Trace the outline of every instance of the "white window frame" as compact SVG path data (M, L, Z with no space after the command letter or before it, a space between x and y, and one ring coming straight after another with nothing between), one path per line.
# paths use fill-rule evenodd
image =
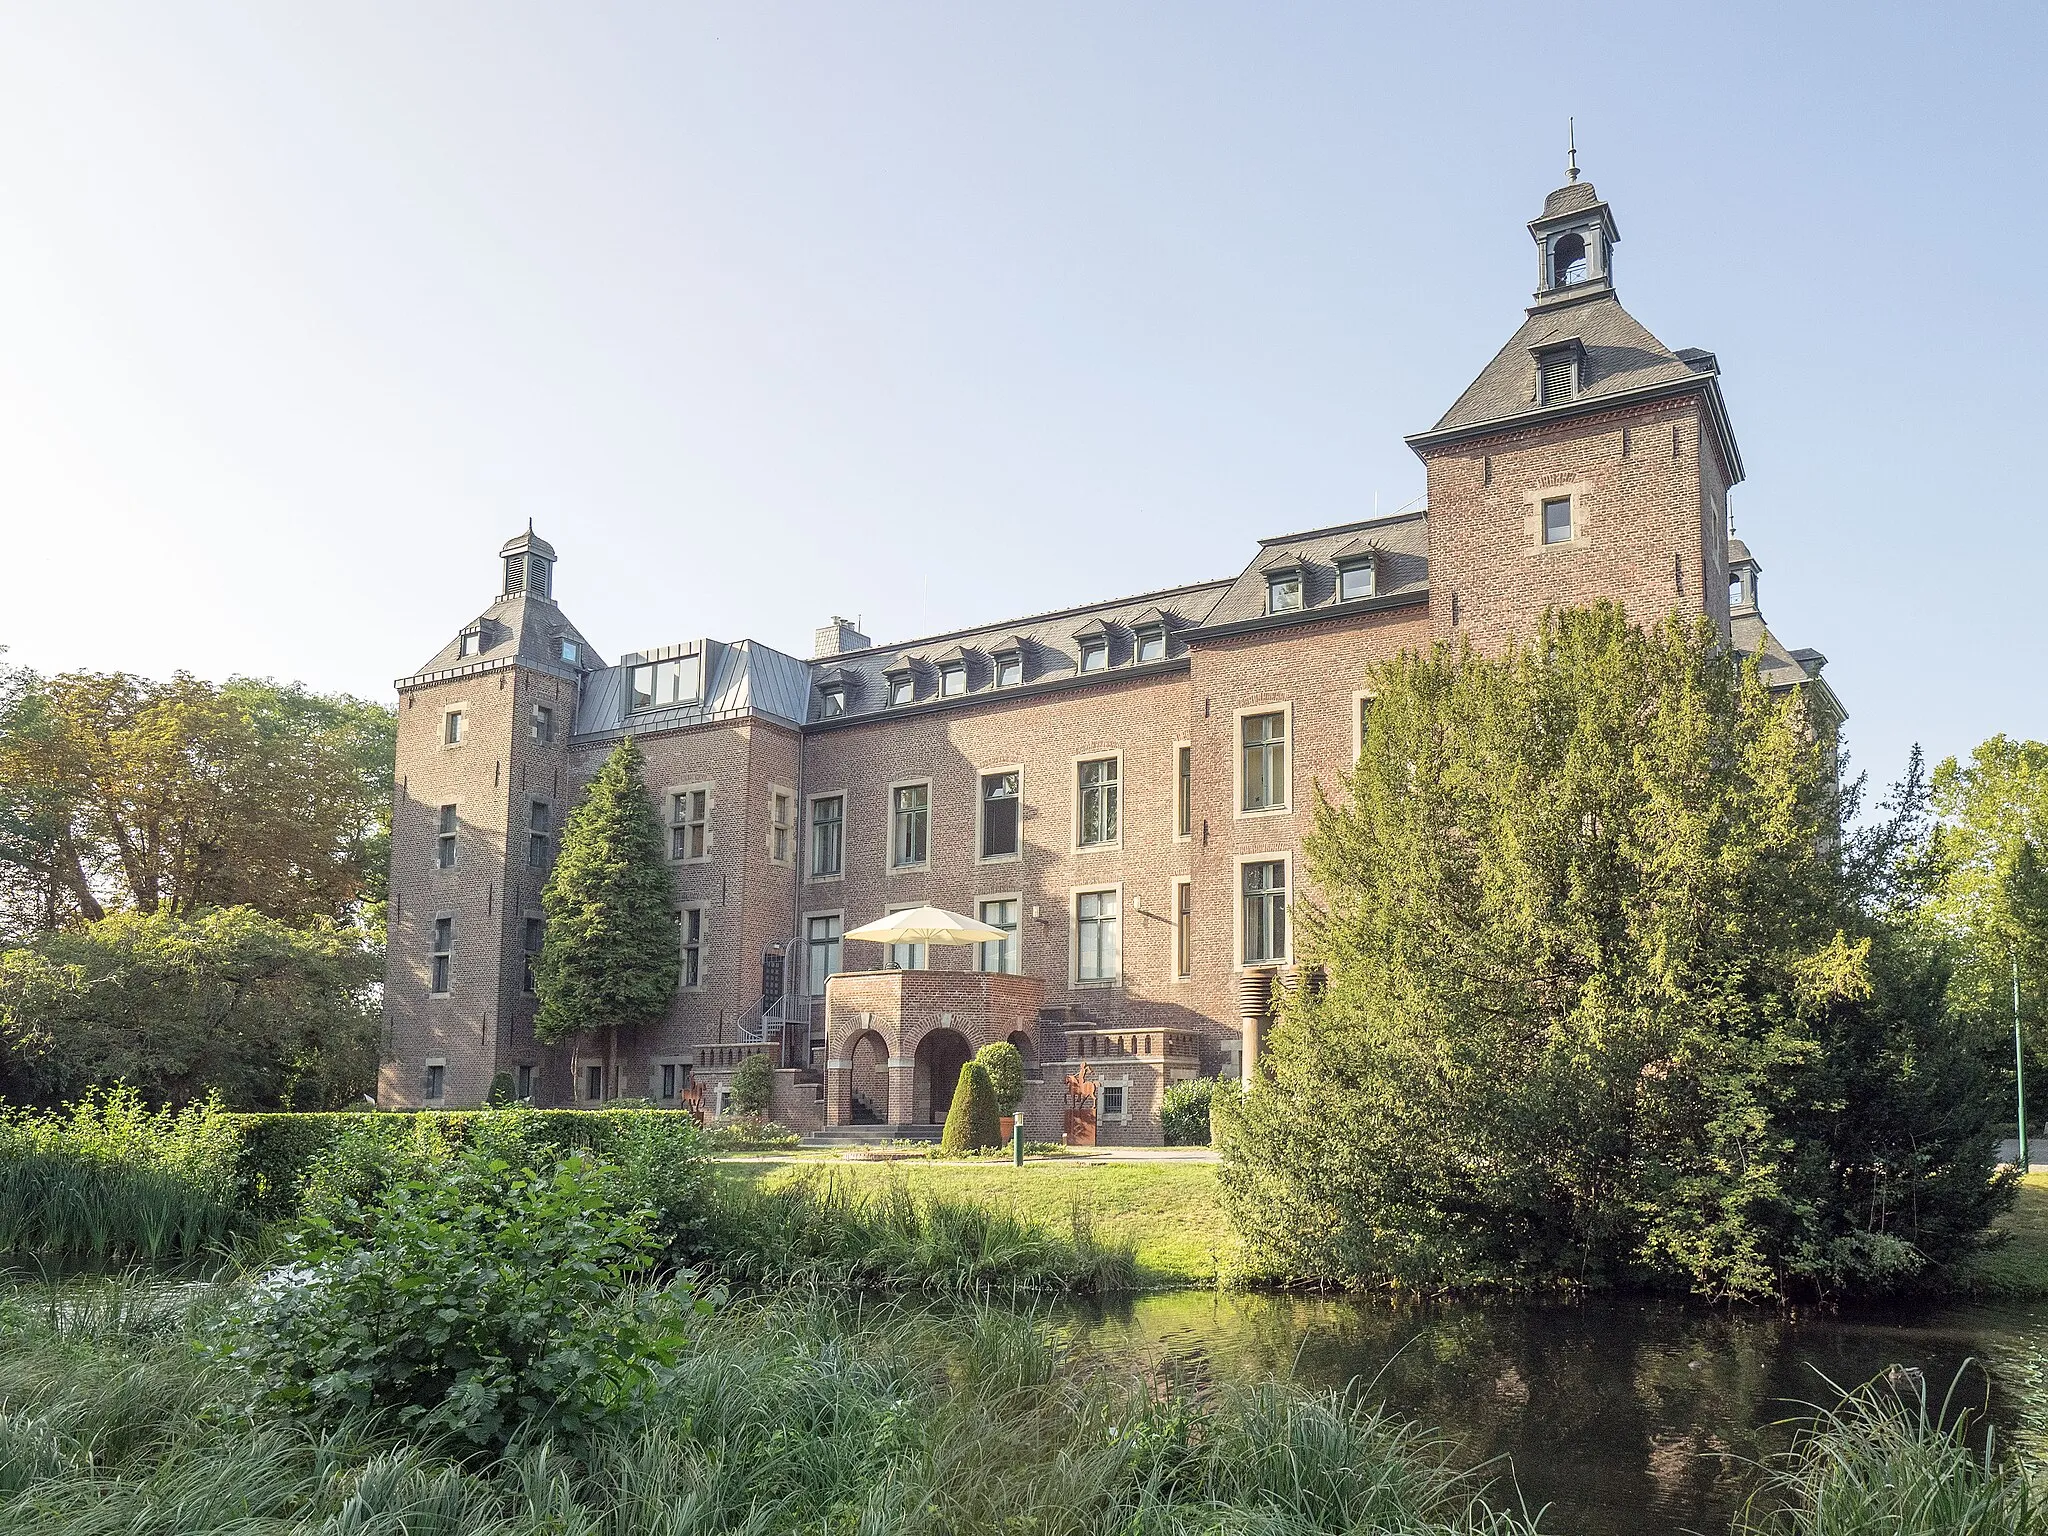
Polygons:
M1171 840L1180 843L1191 842L1193 835L1193 754L1191 741L1182 740L1173 743L1171 761L1170 832ZM1182 787L1181 764L1183 752L1188 755L1188 770L1186 794L1187 831L1181 830L1182 810Z
M989 940L974 946L974 969L980 974L1023 974L1022 961L1022 939L1025 908L1021 892L1013 891L978 895L975 900L975 915L978 920L986 922L983 912L984 905L995 902L1014 902L1016 910L1016 927L1010 931L1009 946L1014 967L1006 971L990 972L985 965L985 951Z
M933 819L933 780L927 776L893 781L889 784L885 801L885 834L884 867L889 874L912 873L929 870L931 866ZM896 863L896 802L898 791L922 786L925 791L924 818L924 857L920 862Z
M1362 757L1365 735L1366 706L1378 696L1374 690L1363 689L1354 691L1352 698L1351 726L1354 736L1354 764Z
M1297 761L1293 708L1291 701L1274 701L1239 709L1234 713L1232 722L1233 798L1234 817L1238 820L1255 820L1267 817L1292 815L1294 807L1293 787ZM1249 810L1245 809L1244 754L1244 723L1246 719L1276 713L1282 714L1286 748L1285 799L1282 804Z
M441 709L438 729L437 742L442 751L458 750L467 744L473 707L466 701L447 704ZM455 726L456 739L450 740L450 717L461 723Z
M1171 983L1184 984L1193 981L1195 967L1193 946L1189 936L1197 927L1193 919L1193 883L1191 877L1177 877L1170 882L1170 939L1172 947L1168 973ZM1188 966L1184 972L1181 967L1180 958L1184 943L1188 953ZM1183 892L1187 895L1185 921L1183 915Z
M1124 923L1127 910L1122 881L1078 885L1070 888L1068 926L1069 986L1078 989L1117 988L1124 984L1126 949ZM1117 902L1117 970L1113 977L1081 977L1080 906L1082 896L1114 892Z
M1023 826L1024 814L1025 768L1021 763L976 768L974 777L975 795L974 815L977 864L997 864L1018 862L1022 859L1024 845ZM1008 854L989 854L984 851L986 824L984 816L984 779L1001 774L1015 774L1017 779L1016 807L1017 811L1016 851Z
M699 865L711 862L715 844L715 785L712 780L666 786L663 793L664 818L668 836L668 861L672 864ZM675 828L693 824L675 820L675 797L693 793L702 791L705 796L702 851L696 855L678 856L675 852Z
M1126 817L1127 784L1123 769L1124 754L1121 748L1082 753L1071 756L1068 780L1072 801L1071 826L1071 847L1076 854L1095 854L1121 851L1122 830ZM1107 760L1116 763L1117 810L1116 834L1112 839L1084 845L1081 841L1083 790L1079 776L1081 765Z
M767 785L768 801L768 819L764 837L764 847L770 862L781 867L793 867L800 832L794 821L799 798L792 788L772 782ZM780 829L786 834L783 853L779 858L775 851L775 838L778 828L775 818L778 796L783 803L788 820L781 824Z
M831 975L845 973L845 914L843 909L810 910L802 914L800 931L804 948L802 979L805 997L823 997L825 985ZM830 971L820 981L819 990L815 993L810 992L812 947L811 926L813 920L836 919L839 933L833 942L839 950L840 960L836 970Z
M923 943L884 943L887 968L902 971L925 971L930 969L930 945ZM913 910L925 903L919 902L898 902L887 906L885 916L893 915L899 912ZM910 964L897 964L896 955L897 950L909 950L913 952Z
M1292 965L1295 924L1292 908L1296 893L1294 857L1285 850L1237 855L1233 863L1231 894L1233 917L1234 969L1239 973L1255 968ZM1245 865L1279 862L1285 866L1286 890L1286 943L1283 954L1277 957L1252 961L1246 960L1245 949L1243 874Z
M844 879L848 844L846 814L848 797L842 789L810 795L805 802L804 841L804 855L807 882L813 884L835 883ZM821 875L815 872L816 854L816 807L821 801L839 800L840 808L838 823L838 871Z
M676 924L679 968L678 991L683 992L701 993L708 990L706 961L708 948L706 915L711 904L702 901L680 903L676 909L677 917ZM696 982L685 981L684 953L693 948L696 952ZM686 939L686 925L683 919L693 912L696 916L697 936L693 944Z

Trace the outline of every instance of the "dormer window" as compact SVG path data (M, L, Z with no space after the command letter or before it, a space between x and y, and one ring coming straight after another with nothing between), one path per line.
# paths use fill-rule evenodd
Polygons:
M482 649L482 636L479 630L472 629L461 634L459 641L459 656L465 658L479 655Z
M908 669L887 674L888 686L888 701L891 706L908 705L914 701L915 693L915 682L913 674Z
M572 665L580 664L580 647L576 641L566 638L559 640L559 657L562 662Z
M1267 581L1268 589L1267 610L1270 615L1298 611L1303 607L1303 592L1302 573L1298 567L1269 574Z
M821 716L829 718L845 714L846 696L844 686L835 686L824 687L820 692L821 704Z
M963 697L967 690L967 680L964 662L956 661L941 665L939 674L940 680L939 692L941 697Z
M1339 601L1351 601L1376 597L1376 560L1371 554L1344 561L1339 567Z
M1081 641L1080 658L1080 671L1086 673L1105 670L1109 663L1109 645L1106 637L1096 637Z
M997 688L1007 688L1019 686L1023 680L1023 665L1021 651L1010 651L997 654L994 658L994 683Z
M1538 376L1538 404L1547 406L1565 403L1577 397L1583 386L1583 360L1580 345L1574 342L1543 348L1536 352Z
M630 697L629 708L634 711L669 707L699 702L702 694L702 658L696 654L634 665L629 672Z
M1135 659L1139 662L1152 662L1165 659L1167 652L1166 633L1163 625L1154 625L1141 628L1136 632L1136 648Z
M1554 244L1552 255L1552 286L1565 287L1584 282L1588 275L1587 243L1581 234L1571 233L1563 236Z

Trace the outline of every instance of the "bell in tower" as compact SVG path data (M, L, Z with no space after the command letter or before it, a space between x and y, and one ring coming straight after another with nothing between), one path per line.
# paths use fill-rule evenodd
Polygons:
M501 550L504 574L501 597L523 595L545 599L552 598L552 567L557 556L553 547L535 534L529 521L528 529L505 544Z

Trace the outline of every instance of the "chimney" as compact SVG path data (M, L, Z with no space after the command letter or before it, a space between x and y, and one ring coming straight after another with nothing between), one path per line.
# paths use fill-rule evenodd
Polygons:
M824 658L868 648L871 642L867 636L859 632L855 625L842 617L834 616L828 625L815 630L814 658Z

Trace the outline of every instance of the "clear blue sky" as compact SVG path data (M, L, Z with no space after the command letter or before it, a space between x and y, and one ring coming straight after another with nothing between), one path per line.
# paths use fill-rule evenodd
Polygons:
M754 637L801 654L828 613L860 614L879 640L1237 571L1259 537L1392 509L1423 489L1402 434L1430 425L1514 328L1533 281L1526 222L1562 176L1565 116L1576 115L1583 168L1617 210L1621 299L1666 344L1716 350L1751 478L1732 498L1737 527L1762 559L1764 611L1783 640L1827 652L1859 764L1888 779L1916 739L1941 756L1997 731L2048 737L2048 511L2043 480L2047 9L2038 7L885 4L5 4L0 33L0 639L31 666L266 673L382 698L492 596L497 545L529 519L560 549L559 598L607 655L693 636Z

